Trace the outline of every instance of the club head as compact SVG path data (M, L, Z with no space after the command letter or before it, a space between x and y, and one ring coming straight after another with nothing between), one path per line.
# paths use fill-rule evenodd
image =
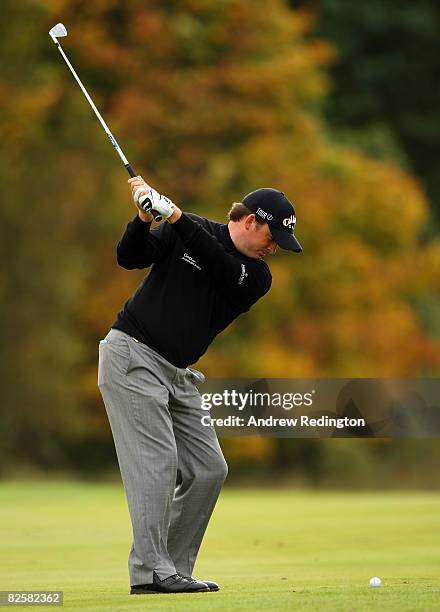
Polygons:
M67 30L63 24L61 23L57 23L49 32L49 34L54 41L55 43L57 38L67 36Z

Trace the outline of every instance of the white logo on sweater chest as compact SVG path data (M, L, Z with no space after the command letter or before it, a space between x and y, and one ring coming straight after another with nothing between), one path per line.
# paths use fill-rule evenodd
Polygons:
M188 253L184 253L182 260L192 265L201 272L202 269L198 264L195 259L191 257Z

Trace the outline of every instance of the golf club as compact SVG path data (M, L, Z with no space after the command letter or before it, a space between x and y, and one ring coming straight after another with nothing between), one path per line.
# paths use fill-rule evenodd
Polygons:
M72 65L63 50L58 40L58 38L67 36L67 28L61 23L57 23L49 32L49 34L55 44L85 96L96 115L114 148L115 148L130 176L135 177L137 176L108 127L95 105L93 101L82 83ZM156 211L150 210L151 213L156 221L160 221L162 218Z

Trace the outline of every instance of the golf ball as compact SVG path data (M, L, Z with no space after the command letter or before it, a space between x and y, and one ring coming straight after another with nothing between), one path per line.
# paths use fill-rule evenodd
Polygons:
M382 583L381 579L378 577L376 576L371 578L369 583L371 587L380 587Z

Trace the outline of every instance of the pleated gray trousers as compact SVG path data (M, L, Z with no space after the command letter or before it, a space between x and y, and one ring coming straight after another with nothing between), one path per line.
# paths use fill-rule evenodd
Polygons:
M154 570L161 580L178 572L191 575L204 534L227 473L227 467L214 428L202 424L201 417L210 414L201 408L201 398L197 385L204 381L204 375L193 369L176 368L156 352L122 331L111 329L99 346L98 386L102 395L112 432L133 528L133 541L129 555L128 564L131 585L152 583Z

